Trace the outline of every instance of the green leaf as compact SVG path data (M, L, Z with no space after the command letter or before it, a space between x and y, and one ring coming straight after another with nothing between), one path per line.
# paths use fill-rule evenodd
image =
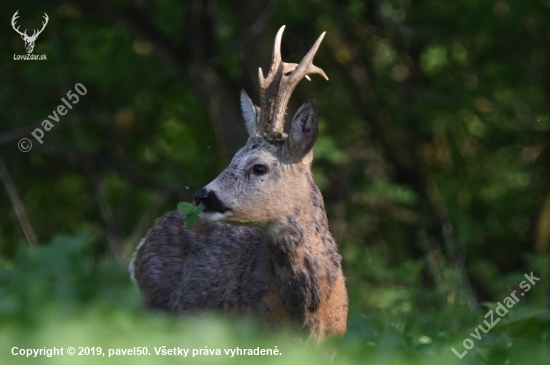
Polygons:
M191 229L195 226L198 216L195 214L189 214L186 216L186 220L185 223L187 228Z
M195 209L195 213L198 215L203 211L204 207L202 204L202 203L198 205Z
M194 213L195 209L195 208L191 203L185 202L180 202L179 204L178 202L177 208L182 212L186 214L190 214Z

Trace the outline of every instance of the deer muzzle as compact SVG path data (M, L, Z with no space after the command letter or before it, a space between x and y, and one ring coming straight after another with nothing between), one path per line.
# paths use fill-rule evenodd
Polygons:
M231 215L231 209L225 206L220 200L214 191L210 190L205 187L195 194L195 200L197 205L201 204L205 207L203 211L200 216L208 220L215 221L223 220L227 218Z

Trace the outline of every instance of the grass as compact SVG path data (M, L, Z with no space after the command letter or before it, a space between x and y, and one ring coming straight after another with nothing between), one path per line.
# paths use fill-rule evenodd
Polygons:
M130 282L124 266L95 252L91 235L83 233L74 237L58 236L51 243L32 249L24 249L12 260L0 259L0 364L178 364L185 363L208 364L302 364L306 363L406 365L457 364L550 364L550 311L545 297L548 286L547 275L486 334L478 330L481 338L475 339L476 329L486 319L483 315L497 304L491 303L474 311L448 293L422 289L412 278L412 271L396 269L386 273L382 281L370 282L350 274L348 284L352 302L346 337L329 339L321 344L308 342L304 333L291 328L267 329L248 318L230 318L213 313L190 317L176 317L143 311L138 291ZM64 356L27 357L11 355L14 347L21 349L64 348ZM237 349L278 349L278 356L240 355L231 357L230 351ZM148 355L133 355L109 356L109 349L125 351L146 347ZM187 356L155 354L163 348L174 349L188 350ZM472 347L462 359L455 355L452 348L462 355L465 344ZM537 271L549 266L538 258ZM77 355L66 355L69 347L75 348ZM97 353L82 356L78 355L82 346L84 353ZM407 273L406 280L397 280L402 273ZM521 275L514 275L509 282L516 282ZM375 296L380 300L369 302L368 296Z

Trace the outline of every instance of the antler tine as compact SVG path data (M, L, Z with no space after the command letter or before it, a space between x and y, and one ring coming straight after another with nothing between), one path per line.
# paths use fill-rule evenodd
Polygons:
M12 19L11 23L14 30L19 34L23 36L24 34L26 37L26 29L24 33L19 30L19 26L18 25L16 29L16 20L19 16L18 13L18 9L13 16Z
M49 19L49 18L45 12L44 18L45 22L43 22L43 26L41 30L39 31L38 32L36 36L38 36L45 28L48 23Z
M11 20L12 26L15 26L16 19L19 17L18 13L18 9L14 14L12 18L12 22Z
M272 60L269 72L267 78L267 85L266 80L263 76L263 73L261 67L259 69L259 78L262 91L269 86L269 82L274 76L281 62L281 57L280 48L282 36L284 31L285 27L284 24L279 30L276 36L274 43L272 56Z
M43 24L43 30L45 27L48 23L49 19L48 15L45 13L44 17L43 15L45 22Z
M328 81L328 77L322 69L314 65L312 61L326 33L327 32L323 32L318 38L310 50L298 65L294 71L290 76L289 83L294 82L300 81L304 77L310 74L319 74Z
M279 89L278 100L273 118L272 131L282 131L284 124L284 117L287 105L291 95L296 86L304 77L309 80L308 74L318 74L327 80L329 79L323 70L313 64L313 59L326 33L324 31L318 38L308 53L303 58L298 65L294 64L285 64L285 68L288 72L292 71L288 76L286 71L282 76Z
M265 79L260 67L259 73L261 104L259 131L269 134L273 132L278 133L282 132L284 125L284 116L288 102L293 91L296 86L304 77L310 80L308 74L319 74L327 80L329 79L323 70L313 64L313 59L326 33L322 33L312 47L299 64L282 62L281 49L280 51L282 36L285 26L281 26L275 38L273 49L272 61L268 75Z
M261 108L259 130L266 131L269 129L270 120L273 115L278 92L280 78L281 74L280 70L282 62L280 46L285 26L283 25L277 33L274 43L271 64L267 78L264 78L263 73L261 68L259 68L260 93L261 99ZM283 74L284 72L284 62L283 64Z

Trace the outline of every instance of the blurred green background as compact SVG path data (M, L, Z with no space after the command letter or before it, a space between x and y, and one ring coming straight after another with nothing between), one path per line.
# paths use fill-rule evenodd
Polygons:
M278 363L331 362L338 364L550 364L550 0L342 0L243 0L238 2L207 0L83 0L79 1L13 1L0 3L0 176L4 193L0 195L0 362L4 364L151 363ZM194 193L218 175L247 138L237 107L241 87L258 103L257 68L268 69L274 36L280 26L286 24L282 48L284 61L298 62L322 31L328 32L314 62L329 75L329 83L316 76L298 85L289 107L289 116L307 99L316 99L320 117L320 135L315 148L314 176L324 196L332 233L338 243L351 300L347 336L316 346L305 342L292 330L272 333L249 321L212 315L182 320L143 311L138 292L128 278L126 267L135 246L160 215L193 198ZM191 348L278 347L283 355L276 357L124 357L118 358L74 357L26 359L10 355L11 347L124 347L165 345ZM490 308L510 294L530 272L541 279L491 331L478 340L470 336ZM20 30L40 28L44 11L50 22L37 39L34 54L48 56L46 61L14 61L14 55L25 54L24 43L9 22L18 9ZM46 120L78 82L88 90L38 143L30 134ZM463 353L465 338L473 339L474 347L460 360L450 349ZM34 145L29 153L18 151L19 139L28 137Z

